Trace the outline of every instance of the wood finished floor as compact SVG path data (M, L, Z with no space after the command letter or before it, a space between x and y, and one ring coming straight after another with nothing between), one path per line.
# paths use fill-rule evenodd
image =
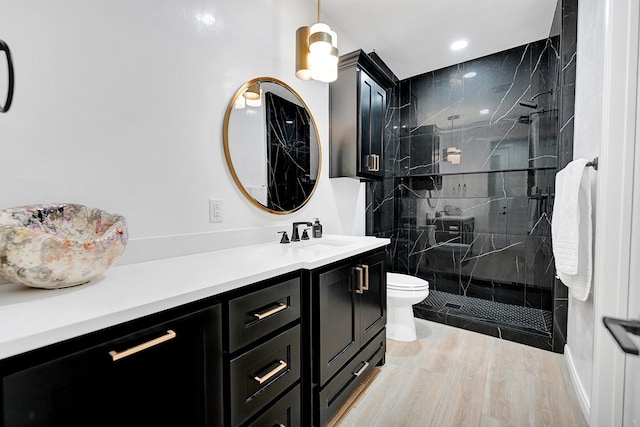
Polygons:
M504 340L416 318L418 340L411 343L403 343L387 340L386 364L372 374L327 425L334 427L369 426L434 426L441 427L456 426L501 427L506 426L552 426L556 427L587 426L571 386L562 355Z

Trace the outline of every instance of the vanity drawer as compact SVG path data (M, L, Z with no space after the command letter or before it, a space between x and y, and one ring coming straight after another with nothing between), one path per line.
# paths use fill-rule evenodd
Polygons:
M300 326L297 325L230 361L230 410L231 425L240 425L276 397L300 379Z
M301 398L300 385L298 385L275 403L263 414L253 421L247 424L247 426L256 427L271 427L276 426L297 427L302 425L301 414Z
M383 329L380 333L355 356L319 393L319 401L317 405L319 412L319 425L325 425L331 417L346 401L360 383L370 374L372 369L382 360L385 354L386 346L386 329Z
M295 278L234 299L229 301L229 349L231 353L265 335L287 324L300 318L300 278Z

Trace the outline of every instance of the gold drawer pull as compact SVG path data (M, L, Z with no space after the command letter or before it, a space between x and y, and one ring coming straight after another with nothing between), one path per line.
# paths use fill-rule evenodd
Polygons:
M362 289L365 291L369 290L369 266L367 265L361 265L364 271L364 285Z
M358 371L353 373L353 375L357 377L359 376L368 368L369 364L368 362L364 362L364 364Z
M162 336L130 348L126 350L121 352L113 351L109 351L109 354L114 362L118 360L129 356L152 347L172 339L176 337L176 333L172 330L167 330L166 334Z
M360 266L356 266L358 267L354 267L354 268L358 275L358 287L355 292L358 294L363 294L363 268Z
M280 360L278 366L266 374L262 377L256 376L253 378L260 384L262 384L267 381L278 373L282 371L287 368L287 362Z
M260 320L270 316L287 308L287 304L279 303L278 306L262 313L254 313L254 315L253 316Z

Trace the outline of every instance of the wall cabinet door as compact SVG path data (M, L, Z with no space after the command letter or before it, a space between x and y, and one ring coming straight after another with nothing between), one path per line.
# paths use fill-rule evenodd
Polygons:
M65 426L172 425L211 426L222 425L222 370L220 329L221 323L220 306L204 310L147 328L81 351L22 370L5 375L2 381L2 426Z
M384 123L386 104L386 90L379 85L364 71L360 70L359 74L360 78L359 87L360 101L359 106L360 120L359 131L360 135L359 142L359 176L378 179L384 177L384 152L383 154Z
M365 180L384 179L384 133L387 102L387 89L394 87L395 81L385 73L375 61L360 49L340 57L337 80L330 84L330 177L355 177Z

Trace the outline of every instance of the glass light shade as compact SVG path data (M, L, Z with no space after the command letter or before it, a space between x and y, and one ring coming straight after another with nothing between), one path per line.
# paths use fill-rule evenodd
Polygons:
M239 97L237 97L237 99L235 103L234 104L234 109L244 109L246 104L245 102L246 98L243 96Z
M332 46L332 40L331 31L330 27L326 24L320 23L313 24L310 29L309 42L309 53L321 53L330 54Z
M249 99L246 100L246 105L250 107L260 107L261 105L261 98L259 98L255 100Z
M337 56L324 54L310 53L309 57L311 68L311 75L314 80L325 82L331 82L337 80L337 68L338 60Z

